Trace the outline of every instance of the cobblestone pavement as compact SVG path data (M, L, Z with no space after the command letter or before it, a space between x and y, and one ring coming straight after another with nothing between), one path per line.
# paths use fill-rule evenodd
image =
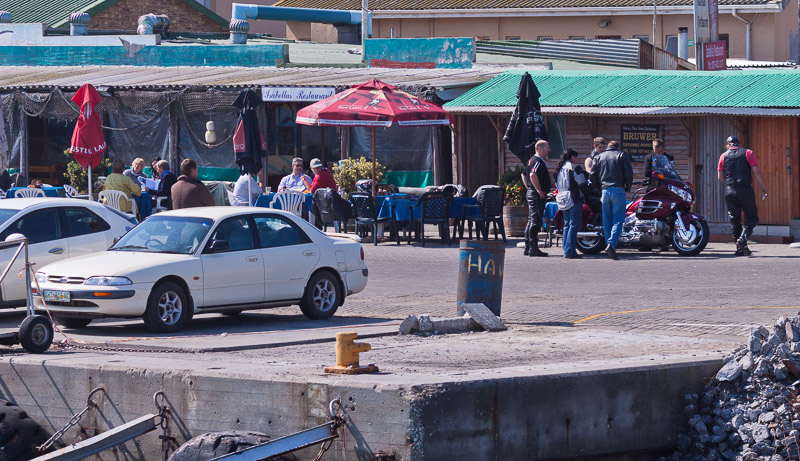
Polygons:
M549 258L528 258L514 245L520 240L510 240L506 248L502 316L508 323L521 325L576 326L622 330L640 330L686 335L742 336L751 326L771 323L782 314L796 315L800 309L798 297L800 250L784 245L752 245L753 257L733 257L734 244L713 243L697 257L682 257L673 252L655 253L624 249L619 251L620 261L613 261L602 255L575 260L562 259L560 247L545 248ZM411 314L429 313L436 316L453 316L456 311L455 305L459 251L456 245L444 246L437 242L427 246L381 243L376 247L369 243L363 244L371 277L365 291L348 299L337 315L400 319Z

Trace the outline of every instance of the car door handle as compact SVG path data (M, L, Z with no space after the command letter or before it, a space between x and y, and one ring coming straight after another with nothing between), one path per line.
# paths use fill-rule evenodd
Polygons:
M64 251L64 249L59 247L56 247L49 250L48 253L53 254L62 254Z
M246 261L251 262L257 262L259 260L258 257L251 256L246 258Z
M307 250L306 252L305 250L303 254L306 256L314 256L315 254L316 253L312 250Z

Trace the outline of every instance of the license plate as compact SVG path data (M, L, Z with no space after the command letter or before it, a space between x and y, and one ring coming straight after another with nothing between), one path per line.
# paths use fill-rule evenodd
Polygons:
M43 290L43 297L45 301L64 302L70 302L70 292L66 291L47 290Z

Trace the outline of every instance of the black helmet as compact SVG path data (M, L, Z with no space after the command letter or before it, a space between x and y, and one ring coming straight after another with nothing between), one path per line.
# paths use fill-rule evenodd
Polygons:
M741 144L736 136L729 136L726 140L726 144L730 143L731 144L737 146Z

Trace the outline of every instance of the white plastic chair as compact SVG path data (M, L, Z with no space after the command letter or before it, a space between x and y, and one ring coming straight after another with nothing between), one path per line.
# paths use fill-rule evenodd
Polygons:
M270 204L270 208L277 208L290 212L300 217L302 216L301 209L305 200L305 196L302 192L296 191L284 191L276 193L276 194ZM277 203L279 206L275 207Z
M234 197L235 197L232 191L225 189L225 190L229 204L230 206L234 206Z
M40 197L44 197L46 196L43 190L36 188L20 188L15 191L14 198L23 198Z
M101 191L98 195L98 201L106 203L104 204L121 212L121 201L125 200L131 202L131 210L127 212L137 216L137 209L136 202L132 199L127 198L124 192L113 190L109 190L107 191Z
M66 193L68 197L73 198L85 199L89 197L89 195L87 194L79 194L79 192L72 186L68 184L64 184L63 186Z
M6 197L6 191L5 191L1 189L0 190L0 199L5 199Z
M156 213L163 211L168 211L168 207L167 206L164 202L169 198L165 196L161 196L156 198L156 206L154 210L155 214Z

